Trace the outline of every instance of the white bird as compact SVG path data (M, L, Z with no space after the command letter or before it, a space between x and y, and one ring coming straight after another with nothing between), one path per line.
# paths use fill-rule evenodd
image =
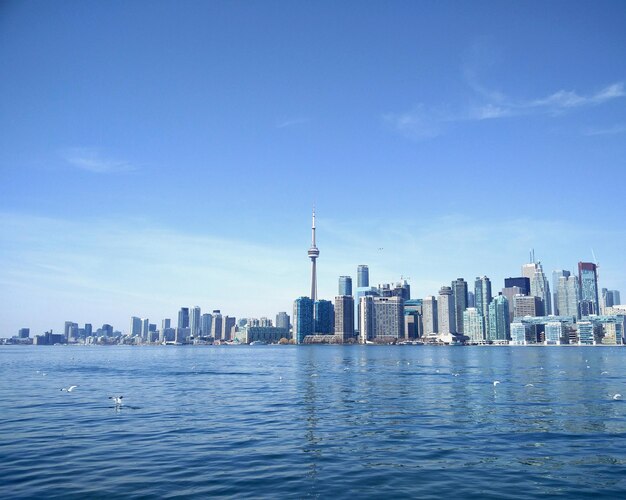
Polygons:
M62 388L61 391L70 392L72 392L75 388L79 387L77 385L73 385L67 388Z
M620 400L622 397L622 395L618 393L613 396L613 400Z
M607 371L603 371L602 373L601 371L601 375L604 375L609 373Z
M500 385L500 381L496 380L494 381L493 382L493 386L496 387L499 383Z
M113 400L114 403L119 406L120 405L122 405L122 402L123 396L109 396L109 399Z
M531 383L527 384L526 383L525 387L533 387L535 386Z

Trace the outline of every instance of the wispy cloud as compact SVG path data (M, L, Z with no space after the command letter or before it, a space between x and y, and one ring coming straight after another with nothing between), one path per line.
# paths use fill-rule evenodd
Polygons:
M287 128L307 123L311 120L305 117L298 117L294 118L279 120L275 125L277 129Z
M130 173L137 170L136 166L127 161L123 160L108 158L104 157L97 149L91 148L70 148L63 151L62 155L69 164L80 169L94 173L103 174Z
M585 130L582 134L589 136L614 135L626 133L626 124L617 124L613 126L606 128L590 128Z

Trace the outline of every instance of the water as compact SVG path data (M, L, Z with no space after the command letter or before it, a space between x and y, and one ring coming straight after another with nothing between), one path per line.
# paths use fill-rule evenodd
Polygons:
M346 498L389 497L452 498L617 497L626 496L626 381L624 348L580 347L427 347L403 346L37 347L0 347L0 498L161 498L221 496L259 498ZM123 394L124 405L116 407L107 396ZM59 390L70 385L79 386L70 393ZM613 400L615 393L624 394L624 400Z

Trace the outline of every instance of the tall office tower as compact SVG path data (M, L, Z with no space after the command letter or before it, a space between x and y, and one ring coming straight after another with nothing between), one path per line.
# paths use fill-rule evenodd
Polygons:
M169 318L164 318L162 321L162 327L161 329L163 330L171 328L171 319Z
M338 296L352 296L352 278L349 276L340 276L338 284Z
M552 274L552 307L554 315L562 315L559 309L559 279L562 277L568 277L571 275L570 271L564 270L554 270Z
M357 288L369 287L369 269L367 265L358 265L357 270Z
M220 310L213 310L212 314L211 331L211 337L215 340L221 340L223 324L223 318Z
M190 310L190 328L191 336L196 337L200 335L201 319L201 308L198 306L196 306Z
M480 314L476 308L471 307L463 311L464 335L468 336L471 343L480 343L485 340L484 321L484 317Z
M340 295L335 297L334 316L335 316L334 327L334 331L335 335L340 337L342 342L344 343L350 340L354 337L354 298L350 295Z
M64 335L66 339L67 339L71 338L72 332L72 328L74 327L78 328L78 324L74 322L68 321L66 321L65 324L64 331Z
M456 322L454 296L451 287L444 286L440 289L437 302L438 306L438 318L439 334L456 334Z
M503 288L501 294L505 296L509 302L509 323L513 322L514 316L514 300L515 296L520 295L525 295L520 287L516 286L508 287Z
M438 310L437 301L434 296L428 296L423 299L422 303L423 313L423 319L422 317L423 325L424 335L427 335L438 332Z
M522 295L530 295L530 279L527 277L511 277L509 278L505 278L504 283L504 287L506 288L519 287ZM534 267L533 269L533 275L534 273Z
M200 328L200 335L203 336L210 336L211 332L212 324L212 315L209 313L205 313L201 315Z
M315 302L317 298L317 288L316 265L316 260L319 256L319 250L316 246L315 219L315 212L313 209L312 220L312 242L311 246L308 251L308 255L311 260L311 292L310 297L313 302Z
M144 341L148 340L149 336L149 320L148 318L144 318L140 321L142 321L142 327L141 336Z
M182 308L181 308L178 314L178 328L188 328L189 326L189 309L184 307Z
M141 318L132 316L134 317L131 317L130 328L130 332L129 332L131 336L139 336L141 335L142 327L142 322Z
M581 315L596 314L600 314L599 305L597 271L597 264L585 262L578 262L580 298L581 305L583 305L582 312L587 312L587 314L583 314Z
M514 316L516 318L521 318L527 316L535 317L538 316L543 316L543 307L542 300L538 297L532 296L516 295L513 300Z
M333 302L326 300L318 300L314 302L314 333L319 334L332 334L334 330L334 311Z
M84 327L85 335L87 337L91 337L92 335L93 327L92 329L92 324L88 323L86 323Z
M493 299L489 306L489 321L488 340L493 341L497 341L510 340L509 309L509 304L507 299L503 295L499 295Z
M290 319L289 315L285 312L279 312L276 316L276 327L279 328L286 330L288 332L290 328Z
M314 302L308 297L300 297L294 301L293 314L293 339L296 344L301 344L305 336L314 334L314 321L313 316Z
M396 340L403 336L404 326L404 300L400 297L365 297L361 300L371 301L371 306L365 307L365 313L362 318L362 322L364 330L368 335L367 340L373 340L381 342L387 342Z
M468 286L466 281L462 278L458 278L457 280L452 281L451 286L454 298L454 304L456 323L456 332L462 334L464 333L463 318L463 312L468 306Z
M374 334L374 308L373 303L374 297L370 295L360 297L358 310L359 314L359 341L364 344L373 338Z
M522 275L530 279L530 294L542 299L544 308L543 315L549 315L552 313L551 302L552 297L551 296L549 283L544 273L540 262L533 262L522 266Z
M390 296L394 296L401 297L404 301L410 300L410 286L406 280L402 280L402 281L395 284L393 288L390 287Z
M223 317L222 325L222 329L221 340L232 340L236 323L236 318L227 315Z
M468 291L468 307L475 307L475 297L474 292L470 291Z
M488 324L489 318L488 307L492 299L492 291L490 279L485 276L475 278L475 307L482 316L483 316L485 325L485 332L487 333L489 329Z
M580 295L578 280L576 276L572 276L568 273L567 275L562 275L558 278L556 292L557 301L556 308L559 316L572 316L578 318L578 299Z
M611 307L617 305L621 305L622 303L621 304L620 292L617 290L610 290L609 293L611 295L612 299L612 303Z
M404 338L407 340L412 340L420 338L423 336L423 323L422 319L423 311L423 303L422 299L409 299L404 302Z
M18 338L22 339L26 339L29 338L30 334L30 329L28 328L20 328L18 332Z

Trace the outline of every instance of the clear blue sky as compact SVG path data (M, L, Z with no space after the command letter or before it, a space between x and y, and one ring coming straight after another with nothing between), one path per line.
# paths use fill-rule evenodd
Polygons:
M369 264L374 284L410 276L414 297L433 293L456 277L490 276L497 291L506 276L517 275L532 246L548 273L557 268L574 269L578 260L592 260L591 247L600 261L601 286L626 290L626 3L622 1L458 2L194 2L84 1L7 1L0 3L0 259L0 336L12 336L20 326L61 329L64 319L128 329L129 316L174 317L179 307L196 305L238 316L271 316L281 309L291 313L292 300L309 289L310 207L318 207L319 295L333 299L339 274L355 275L357 264Z

